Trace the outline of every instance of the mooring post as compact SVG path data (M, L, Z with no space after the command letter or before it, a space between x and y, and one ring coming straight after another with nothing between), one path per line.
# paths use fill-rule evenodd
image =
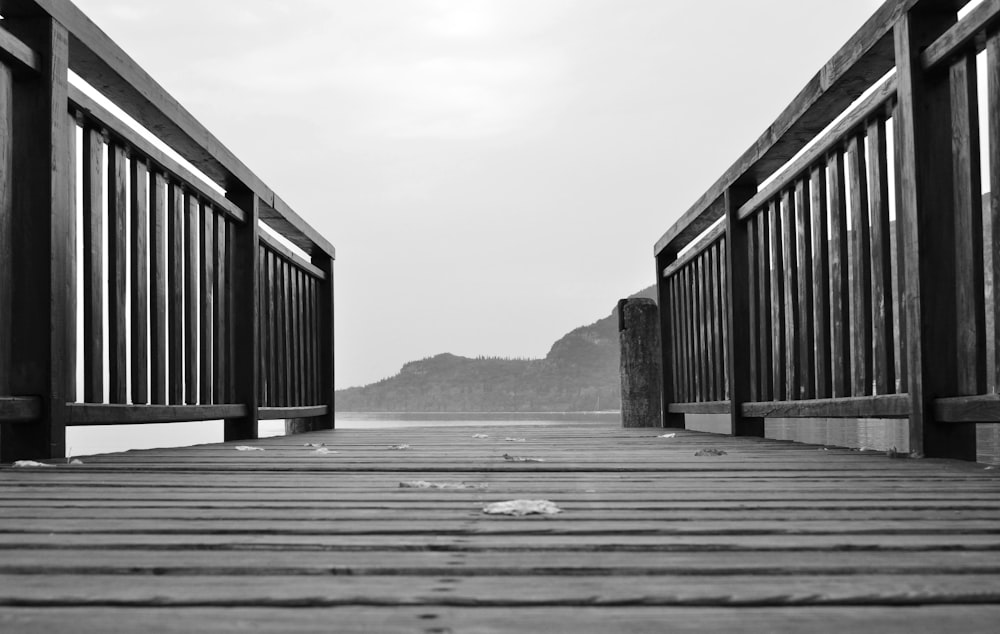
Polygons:
M620 300L618 306L620 345L621 351L620 371L621 377L622 427L661 427L661 405L662 365L658 310L655 300L640 298Z

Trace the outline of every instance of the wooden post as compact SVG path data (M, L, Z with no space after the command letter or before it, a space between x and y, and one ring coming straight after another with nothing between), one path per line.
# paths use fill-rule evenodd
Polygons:
M232 245L231 297L233 321L230 326L233 330L233 347L231 351L233 380L235 387L235 401L247 405L247 415L241 418L224 420L224 440L240 440L258 438L258 416L259 364L257 358L260 339L258 313L260 309L260 293L258 288L259 210L259 198L249 190L227 192L228 197L245 212L246 216L244 223L234 223Z
M651 299L621 299L618 304L619 330L621 354L620 365L622 411L622 427L661 427L661 412L662 362L657 304Z
M955 203L953 195L951 117L949 74L945 72L923 72L919 58L922 48L956 21L955 11L921 5L902 16L894 28L898 103L894 124L898 151L897 179L900 190L900 208L896 211L900 228L900 250L903 255L906 287L903 299L907 322L908 384L911 403L910 444L912 452L934 457L975 460L975 428L973 424L938 424L933 419L933 399L958 394L956 350L957 346L954 281L958 273L955 269Z
M727 284L725 291L728 295L728 354L730 391L730 433L735 436L764 436L764 419L742 416L742 403L750 401L751 383L758 368L752 368L750 363L751 337L756 337L757 333L751 332L749 316L752 312L750 293L755 291L750 284L749 249L749 222L740 221L738 217L739 208L755 194L755 188L750 186L734 186L725 191L724 198L726 219L727 261Z
M676 396L674 386L676 377L671 375L672 368L677 367L675 356L679 352L674 349L672 333L674 326L671 321L670 317L674 312L668 287L668 282L664 277L663 273L667 266L676 259L676 254L669 250L665 250L655 256L656 268L655 274L659 311L661 354L661 395L662 423L663 427L684 429L685 425L685 419L684 414L676 413L669 413L668 408L670 403L675 402Z
M334 256L314 249L311 262L324 272L326 278L318 287L319 311L319 371L320 401L329 407L326 415L310 419L312 430L333 429L335 425L335 385L334 348L335 344L334 331Z
M65 27L48 17L20 17L20 11L5 13L4 27L37 51L41 62L41 73L15 80L13 97L13 183L11 204L12 252L12 332L10 388L13 395L40 396L41 418L33 422L0 425L0 462L22 459L57 458L65 456L65 428L68 416L67 400L75 399L75 218L70 188L76 158L71 156L73 127L67 110L68 36Z

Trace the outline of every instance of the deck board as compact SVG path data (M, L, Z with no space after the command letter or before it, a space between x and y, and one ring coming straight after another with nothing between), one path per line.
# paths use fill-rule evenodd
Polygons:
M965 631L988 631L1000 617L1000 476L982 465L936 460L891 459L880 453L678 431L675 438L658 438L659 432L590 422L547 425L440 427L325 431L283 438L84 457L82 465L0 470L0 631L128 631L137 628L167 631L331 631L440 632L555 631L937 631L958 625ZM484 503L522 497L551 499L564 510L558 516L514 518L483 515ZM400 489L402 480L476 483L484 488L455 490ZM545 462L508 462L503 453L540 458ZM703 448L722 448L728 455L695 457ZM323 442L333 454L319 454L304 444ZM265 451L235 451L238 444L257 445Z

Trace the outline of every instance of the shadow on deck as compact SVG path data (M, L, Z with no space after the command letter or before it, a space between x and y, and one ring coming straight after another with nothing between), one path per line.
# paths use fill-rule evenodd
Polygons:
M884 455L774 441L678 431L673 438L657 437L670 430L624 429L605 423L568 423L549 426L493 426L329 431L246 442L265 451L236 451L239 442L87 457L82 465L0 470L0 631L19 631L307 631L443 632L508 630L529 631L939 631L958 625L964 631L990 631L1000 617L1000 485L996 470L954 461L891 459ZM485 515L483 504L518 498L548 498L563 510L558 516L517 518ZM401 481L478 484L457 490L400 488ZM539 458L544 462L509 462L503 454ZM727 452L723 456L695 456L706 447ZM326 454L304 443L325 443Z

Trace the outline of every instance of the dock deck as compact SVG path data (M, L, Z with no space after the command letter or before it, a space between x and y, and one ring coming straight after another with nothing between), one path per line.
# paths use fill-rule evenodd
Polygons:
M671 430L621 429L608 423L399 428L378 430L338 430L234 443L86 457L82 465L0 470L0 632L94 631L306 631L325 632L648 631L994 631L1000 619L1000 477L982 465L936 460L889 459L885 454L680 431L672 438L657 437ZM520 498L551 500L563 510L555 516L506 517L483 514L484 504ZM480 485L469 489L403 489L401 481ZM503 454L543 459L539 462L508 462ZM695 456L702 449L722 449L727 455ZM304 443L326 443L326 455ZM236 451L242 443L265 451Z

